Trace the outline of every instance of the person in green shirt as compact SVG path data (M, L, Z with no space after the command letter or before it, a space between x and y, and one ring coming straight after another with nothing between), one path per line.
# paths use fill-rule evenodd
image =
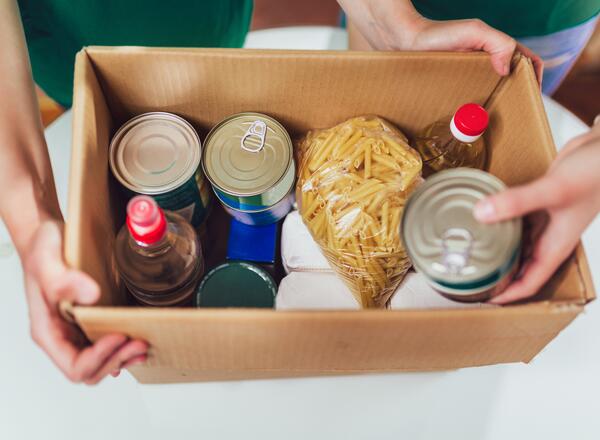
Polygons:
M73 66L75 55L84 45L120 46L207 47L242 47L250 24L253 6L252 0L191 1L187 0L106 0L102 1L42 0L18 0L19 6L33 73L36 82L47 94L64 107L71 106L73 82Z
M34 79L52 98L69 107L72 97L73 63L76 52L86 45L201 46L242 46L253 8L251 0L175 0L168 2L153 0L88 0L79 2L58 0L0 0L0 94L3 104L0 108L0 187L5 189L0 200L0 212L22 262L32 337L71 381L96 384L109 374L118 375L120 369L145 361L148 347L144 341L132 340L120 334L107 335L90 345L76 328L62 319L57 307L62 299L83 305L97 302L100 295L98 284L86 274L67 267L62 256L63 219L59 207L34 88ZM482 203L474 214L483 221L493 221L537 210L547 210L550 214L549 227L541 238L522 278L513 284L505 294L503 302L533 295L573 249L583 231L600 210L600 173L600 123L590 132L571 141L563 150L546 175L528 185L514 188ZM512 54L517 48L533 58L541 78L540 58L505 33L474 19L436 21L423 17L408 0L338 0L365 42L375 49L400 50L483 50L491 54L491 63L500 75L508 75ZM499 18L502 4L517 4L517 1L484 2L489 9L488 20ZM431 2L419 5L431 18L445 10ZM474 16L466 6L456 17L440 15L440 19ZM559 0L546 0L555 7L544 11L558 11ZM457 1L457 8L470 3ZM539 23L554 23L546 17ZM580 6L570 1L574 11ZM488 13L482 5L481 14Z

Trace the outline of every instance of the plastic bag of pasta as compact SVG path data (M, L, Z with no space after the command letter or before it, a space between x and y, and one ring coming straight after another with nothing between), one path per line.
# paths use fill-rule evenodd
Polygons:
M403 207L410 192L421 180L422 163L419 154L409 146L406 137L387 121L375 116L364 116L351 119L329 129L309 132L297 147L301 159L297 189L297 197L300 213L311 234L335 271L346 283L362 307L384 307L411 265L400 240L400 223Z

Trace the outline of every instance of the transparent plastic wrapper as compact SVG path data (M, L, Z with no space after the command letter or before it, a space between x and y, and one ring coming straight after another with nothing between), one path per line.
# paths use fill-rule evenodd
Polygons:
M300 213L312 236L320 247L334 270L344 281L362 307L384 307L411 266L400 238L400 221L405 202L413 188L422 181L421 176L422 163L419 154L409 146L406 138L399 130L383 119L375 116L361 116L346 121L330 129L310 131L298 145L298 155L300 162L297 196Z

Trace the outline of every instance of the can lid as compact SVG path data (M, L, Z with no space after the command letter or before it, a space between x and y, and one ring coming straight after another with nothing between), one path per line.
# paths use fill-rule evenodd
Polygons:
M160 194L178 187L190 178L197 170L200 160L200 141L197 133L188 122L174 114L159 112L153 112L140 115L126 122L117 132L111 141L110 150L110 166L115 177L126 187L135 192L146 194Z
M272 308L277 290L276 284L270 275L263 269L255 265L239 261L225 263L216 267L207 273L197 289L195 303L197 307L213 307Z
M235 115L223 121L213 128L206 139L202 160L202 164L205 174L212 184L221 190L228 193L241 196L249 196L263 193L279 182L285 175L293 160L293 146L289 135L283 126L271 117L257 113L248 112Z
M401 230L403 241L407 252L415 268L435 282L452 285L473 286L478 282L484 282L497 272L508 268L520 246L522 222L520 218L491 224L481 224L473 217L473 210L476 203L485 197L506 188L500 180L488 173L479 170L467 168L458 168L440 172L427 179L410 197L405 207Z
M469 103L461 106L454 115L453 120L454 125L459 132L465 136L480 136L486 129L488 125L489 119L488 113L483 107L478 104L473 103Z

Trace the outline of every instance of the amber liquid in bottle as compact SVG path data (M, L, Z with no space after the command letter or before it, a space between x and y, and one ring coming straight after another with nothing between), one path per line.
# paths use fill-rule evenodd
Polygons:
M135 300L141 305L154 306L181 306L191 304L193 296L204 270L204 263L200 243L193 227L180 215L164 211L164 232L148 240L143 237L135 237L128 225L123 226L118 235L115 245L115 256L120 277Z

